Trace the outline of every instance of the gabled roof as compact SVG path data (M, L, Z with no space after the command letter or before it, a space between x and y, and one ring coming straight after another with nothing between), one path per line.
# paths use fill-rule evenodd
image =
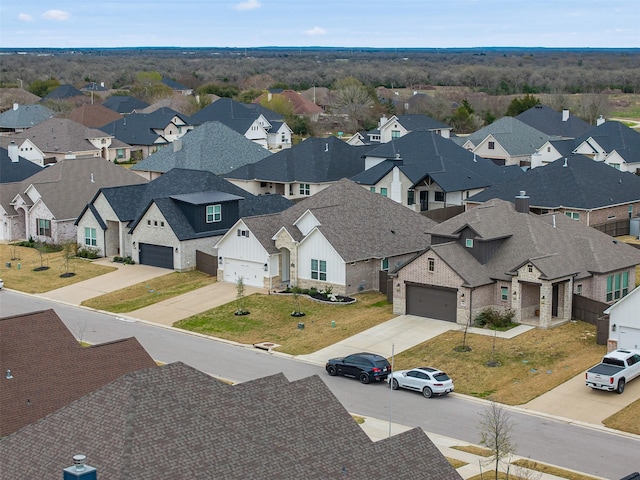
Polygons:
M130 145L152 145L169 143L162 135L155 132L154 129L163 129L167 127L175 116L179 117L186 125L193 125L191 119L187 116L168 108L162 108L147 114L135 113L127 115L116 121L107 124L101 127L101 130Z
M379 259L419 251L429 244L430 238L425 232L435 226L436 222L390 199L371 192L346 178L305 199L279 214L246 218L242 219L266 250L270 253L277 253L272 236L284 226L296 241L300 241L304 238L295 223L306 211L310 211L321 224L318 228L345 262L350 262L375 258Z
M257 162L242 166L223 176L227 178L279 182L296 182L319 183L333 182L346 177L350 177L364 170L365 166L363 155L367 151L367 147L350 146L336 137L321 138L311 137L296 145L280 151Z
M423 114L405 114L403 115L397 115L398 122L406 129L409 131L422 130L441 130L452 129L452 127L444 123Z
M146 102L143 101L131 96L113 95L106 99L102 104L102 105L115 111L121 114L128 114L134 112L134 111L143 109L149 106Z
M575 144L578 148L582 143L593 139L605 152L609 153L615 150L622 155L625 160L629 162L634 158L636 162L640 161L640 132L636 131L617 121L607 121L575 139ZM624 155L624 152L628 152L632 155Z
M0 88L0 110L4 111L5 110L11 108L14 103L17 103L23 105L29 105L37 103L41 98L21 88Z
M45 106L37 104L33 105L22 105L14 104L14 108L8 110L0 114L0 128L9 129L17 129L30 128L54 116L54 112Z
M282 122L284 118L283 115L270 109L265 107L258 103L254 103L250 104L243 104L246 108L253 112L257 114L262 114L273 126L273 122L278 122L278 121Z
M18 157L18 162L13 162L9 156L7 149L0 148L0 184L19 182L39 172L42 168L41 166L22 157Z
M250 479L256 478L319 479L337 480L346 477L363 479L390 478L402 480L453 480L461 478L419 427L377 442L370 440L324 383L317 375L291 382L280 374L231 386L182 363L173 364L130 373L0 442L4 472L19 472L19 476L31 478L52 478L70 464L70 452L88 452L87 463L97 469L98 478L111 479L135 478L139 480L186 478ZM394 458L392 462L361 461L385 457Z
M275 94L285 97L291 104L294 115L314 115L323 113L323 109L299 93L293 90L284 90ZM264 98L265 94L263 94L255 99L253 103L260 103Z
M173 90L180 91L184 91L191 90L190 88L183 85L178 82L173 80L169 78L162 78L161 83L169 87Z
M602 162L598 162L581 155L574 155L554 161L544 166L528 170L514 180L495 185L469 198L470 202L483 202L495 198L513 202L520 191L525 191L530 198L530 205L534 207L553 209L562 207L589 210L627 203L640 202L640 177L628 172L622 172Z
M430 176L445 192L459 191L487 187L503 181L512 179L522 174L522 170L518 166L509 167L499 166L490 160L479 157L462 147L432 131L416 130L402 137L376 147L367 153L367 157L386 158L386 161L351 178L356 182L365 185L375 185L379 180L396 166L400 169L415 186Z
M187 169L208 171L218 175L227 173L243 165L256 162L271 155L269 151L219 122L206 122L190 131L181 138L173 142L173 146L163 148L133 166L131 170L140 171L149 171L165 173L175 167Z
M67 117L72 120L87 127L99 128L111 122L119 120L122 116L120 114L100 104L83 104L70 112Z
M512 117L504 117L491 124L465 137L456 137L453 140L460 145L464 145L468 140L476 147L485 139L490 135L512 156L532 154L547 141L554 139L548 135L530 126L523 122Z
M565 113L556 111L549 107L544 105L537 105L516 116L516 119L548 135L569 138L579 137L593 128L591 125L579 118L571 115L566 110L566 120L563 120Z
M50 92L40 100L41 103L50 100L65 100L76 97L85 97L84 93L72 85L65 84L58 87Z
M134 337L83 348L54 311L50 309L26 314L0 318L0 369L3 373L0 391L0 437L4 437L44 417L129 372L156 366L154 361ZM13 378L6 379L5 374L9 369ZM4 475L8 474L3 466Z
M31 184L36 188L46 206L58 221L76 219L85 206L100 188L121 185L128 185L146 183L144 179L137 174L101 158L85 158L83 159L64 159L42 170L21 182L19 191L27 202L29 198L23 193ZM72 196L68 192L73 192Z
M640 251L615 239L608 235L561 214L538 215L517 212L513 204L503 200L493 199L439 224L430 230L434 243L430 248L435 252L465 280L466 285L473 287L491 283L496 280L510 281L512 272L528 262L534 264L542 273L543 278L552 279L574 276L578 279L631 267L640 264ZM495 253L485 265L481 265L469 252L466 247L454 241L438 244L438 236L456 237L466 228L472 228L476 235L473 242L493 241L498 243Z
M195 124L202 123L209 121L218 121L226 125L237 132L244 135L255 121L257 120L260 114L248 108L243 104L228 98L220 98L196 113L191 118Z

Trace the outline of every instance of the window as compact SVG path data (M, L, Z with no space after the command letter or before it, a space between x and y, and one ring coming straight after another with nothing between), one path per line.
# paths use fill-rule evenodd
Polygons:
M576 289L576 293L579 295L582 295L582 284L578 284Z
M473 248L473 239L466 239L465 242L466 247L469 248Z
M247 239L250 235L249 234L249 230L238 229L237 232L237 236L243 237L247 237Z
M164 228L165 224L165 222L163 221L160 222L160 227L163 228Z
M326 281L326 261L322 260L312 259L311 262L311 278L313 279Z
M444 192L436 191L434 193L434 200L437 202L444 202L445 200L445 194Z
M407 195L407 204L410 205L414 205L415 203L415 191L413 190L408 190Z
M434 272L435 270L435 259L433 258L428 258L428 271L430 272Z
M94 228L85 227L85 245L90 246L97 246L97 236L96 229Z
M125 157L124 153L124 149L117 149L116 152L116 158L121 159Z
M495 149L495 142L491 141L489 142L488 143L488 149L493 150Z
M299 191L300 195L310 195L310 185L308 184L300 184L300 189Z
M628 271L620 273L607 276L607 286L606 301L610 302L614 300L617 300L627 295L628 291L628 279L629 275Z
M217 222L221 221L221 205L210 205L206 206L206 222L209 223Z
M528 273L533 273L533 267L530 263L527 267Z
M400 132L399 130L392 130L391 135L392 140L395 139L399 139L401 137Z
M51 225L50 220L46 219L37 219L38 231L38 235L41 236L45 236L50 237L51 235Z
M389 262L388 258L384 258L381 263L381 270L386 271L390 270L389 269Z
M505 286L501 287L501 300L503 301L507 301L508 299L508 287L503 287Z
M551 151L551 147L549 146L547 146L547 152L550 153Z
M579 212L565 212L565 215L575 220L579 220L580 218L580 216Z
M616 218L616 216L614 215L609 215L607 218L607 220L612 220Z
M376 192L376 188L377 187L373 186L371 187L370 188L370 192L374 193Z
M387 197L387 188L382 187L381 189L380 187L380 194L385 197Z
M633 205L629 205L628 208L628 217L631 218L633 214Z
M147 221L147 225L150 226L151 226L151 221L149 218Z

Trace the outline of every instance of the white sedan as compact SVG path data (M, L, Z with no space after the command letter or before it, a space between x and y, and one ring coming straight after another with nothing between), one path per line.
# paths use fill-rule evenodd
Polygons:
M387 381L391 382L391 388L395 390L399 388L404 388L421 392L425 398L429 398L435 395L444 395L448 393L453 392L454 388L453 382L447 374L440 370L430 367L420 367L409 370L394 371Z

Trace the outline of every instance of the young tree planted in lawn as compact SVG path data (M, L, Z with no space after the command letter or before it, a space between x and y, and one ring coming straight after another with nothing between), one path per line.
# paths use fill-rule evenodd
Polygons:
M481 440L480 444L492 451L491 460L495 462L495 480L499 479L499 467L501 462L515 452L516 446L511 438L511 434L513 427L513 423L508 412L504 409L502 405L492 401L482 414L479 426Z
M236 282L236 289L237 293L236 298L236 310L235 315L240 316L250 314L244 307L245 303L245 289L243 277L239 276Z

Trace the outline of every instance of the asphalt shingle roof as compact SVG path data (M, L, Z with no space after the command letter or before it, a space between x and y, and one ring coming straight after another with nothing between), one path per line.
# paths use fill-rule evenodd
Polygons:
M101 130L130 145L148 145L165 144L169 142L161 135L155 132L154 129L165 129L172 121L175 116L179 117L187 125L193 125L191 119L187 116L168 108L161 108L151 113L145 114L135 113L127 115L120 119L100 127Z
M230 128L243 135L248 131L251 126L260 114L241 103L228 98L220 98L196 113L191 118L195 124L211 121L218 121L224 124Z
M574 138L583 135L594 127L576 116L569 115L567 120L563 121L563 112L558 112L547 106L543 105L537 105L516 116L515 119L519 120L536 129L548 135L569 138Z
M50 92L39 101L44 102L50 100L64 100L69 99L75 97L85 97L84 93L72 85L67 84L63 84L58 87Z
M18 162L12 162L7 149L0 148L0 184L19 182L39 172L43 168L40 166L22 157L18 157Z
M30 128L54 116L54 112L46 107L41 105L35 104L37 105L18 105L17 109L12 108L0 114L0 128L7 129L19 129Z
M406 114L397 116L399 123L406 129L410 131L421 130L451 129L452 127L444 123L423 114Z
M594 128L580 137L576 138L575 142L576 148L582 143L591 139L594 141L608 153L616 150L629 163L640 162L640 132L636 131L617 121L607 121L602 124Z
M218 478L223 479L276 478L318 480L352 478L392 478L400 480L449 480L461 478L425 434L418 428L378 442L372 442L317 375L289 383L282 374L230 386L180 362L128 374L0 442L4 472L19 472L20 477L51 478L70 465L72 455L79 451L88 452L87 463L97 469L98 478L109 480L132 478L141 480L181 478ZM374 461L390 457L394 461Z
M143 109L149 106L147 103L134 97L129 96L113 95L106 99L102 104L104 106L121 114L128 114L134 112L134 111Z
M269 151L223 124L219 122L206 122L190 131L181 138L173 142L173 146L163 148L133 166L131 170L140 171L148 171L164 173L176 167L187 169L208 171L218 175L227 173L243 165L256 162L272 154Z

